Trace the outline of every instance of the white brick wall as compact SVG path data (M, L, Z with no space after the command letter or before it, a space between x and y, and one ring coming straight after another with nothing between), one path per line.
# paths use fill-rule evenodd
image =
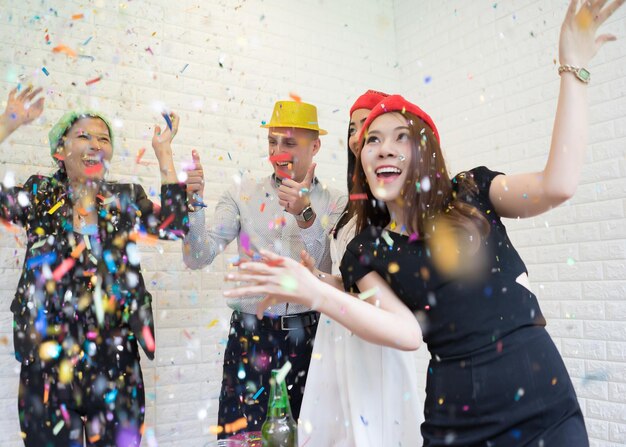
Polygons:
M590 145L580 186L575 197L558 209L533 219L506 222L512 239L528 265L531 282L548 320L548 327L567 364L583 408L593 446L609 447L626 444L626 226L624 202L626 195L626 119L626 63L626 11L622 8L602 31L617 34L619 40L603 48L590 67L593 77L589 89L591 108ZM503 2L462 2L450 0L435 2L414 2L394 0L397 47L402 94L422 105L433 117L439 128L450 169L454 172L483 164L497 170L513 173L540 169L546 159L558 91L556 67L558 32L568 1L519 0ZM420 364L424 373L427 362L425 354Z
M257 126L269 117L273 102L294 93L318 106L321 125L329 130L318 158L318 176L338 189L344 187L346 116L351 101L366 88L401 92L431 112L440 129L452 171L483 164L509 172L541 168L548 147L558 85L554 67L557 33L566 3L534 0L483 2L384 0L298 0L124 1L0 0L0 98L22 77L47 88L47 109L41 123L21 130L0 147L0 179L9 170L21 181L34 172L50 172L45 132L63 111L79 103L101 109L115 120L117 131L114 176L157 188L156 168L133 163L139 147L149 148L143 160L155 162L150 150L151 124L161 121L154 104L164 103L182 114L182 126L174 144L177 163L190 158L191 148L199 149L207 174L207 201L210 206L238 172L267 173L265 135ZM594 446L614 446L626 444L626 323L626 273L624 266L626 243L626 176L625 10L607 26L623 39L603 49L591 67L591 146L578 196L559 209L534 219L508 223L512 237L530 266L531 280L549 320L549 325L577 387ZM220 293L226 262L223 256L202 273L184 269L178 243L165 243L142 249L146 279L155 299L158 350L155 362L142 361L148 391L145 446L200 446L210 438L208 427L214 424L228 314ZM0 233L0 357L0 446L20 446L16 410L18 364L12 359L11 318L9 310L24 252L12 234ZM84 56L73 60L50 50L61 42ZM427 352L419 351L420 371L425 378ZM103 80L88 87L84 82L99 76ZM85 14L82 20L70 20L77 13ZM51 74L47 77L40 71L44 65Z

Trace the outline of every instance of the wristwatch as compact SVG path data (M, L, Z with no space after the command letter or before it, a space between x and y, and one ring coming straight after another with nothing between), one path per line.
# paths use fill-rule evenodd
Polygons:
M586 84L590 83L590 72L586 69L582 67L578 67L570 65L565 64L558 67L558 72L560 76L563 72L570 72L574 74L580 81Z
M299 214L295 215L294 216L297 221L304 222L308 222L312 219L314 215L314 211L310 205L309 205L303 209Z

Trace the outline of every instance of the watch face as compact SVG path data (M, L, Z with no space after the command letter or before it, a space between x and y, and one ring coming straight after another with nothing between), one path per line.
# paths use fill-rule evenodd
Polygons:
M313 211L311 207L308 207L303 211L302 216L304 219L304 220L308 222L313 216Z
M584 68L580 68L577 73L578 77L585 82L589 82L590 78L590 72Z

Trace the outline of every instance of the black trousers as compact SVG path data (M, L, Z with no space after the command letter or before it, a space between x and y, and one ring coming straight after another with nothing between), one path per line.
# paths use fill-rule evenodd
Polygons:
M230 332L224 356L223 377L219 403L218 424L224 429L218 436L221 440L239 432L260 431L265 420L270 388L271 369L280 369L288 360L291 364L291 369L285 379L289 393L291 409L294 419L298 418L305 386L317 325L318 315L312 312L306 314L305 327L286 330L282 328L280 319L265 318L258 320L255 315L234 312L231 321Z
M88 447L139 447L141 438L140 430L144 420L145 406L144 387L135 338L120 345L121 351L110 338L94 349L91 356L84 353L72 359L63 357L49 362L36 361L21 367L18 404L20 425L26 447L82 447L84 438ZM73 368L67 369L74 362Z

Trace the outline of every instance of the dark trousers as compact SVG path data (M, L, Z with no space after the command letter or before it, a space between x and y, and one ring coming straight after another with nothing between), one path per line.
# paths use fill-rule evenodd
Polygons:
M289 393L291 409L294 419L298 418L305 386L317 325L317 314L311 313L301 315L314 315L314 320L307 319L304 327L286 330L282 328L280 318L274 319L268 317L258 320L255 315L235 313L231 319L231 328L224 356L223 377L219 403L218 424L224 429L218 436L221 440L239 432L260 431L265 420L270 388L271 369L280 369L288 360L291 364L291 368L285 379Z
M137 349L137 344L135 339L125 342L121 351L112 343L106 348L101 345L93 356L84 355L75 359L58 360L42 364L39 360L21 367L18 404L20 425L26 447L82 447L84 438L88 447L140 447L140 430L144 420L145 406L144 387ZM65 368L73 362L77 362L71 371Z

